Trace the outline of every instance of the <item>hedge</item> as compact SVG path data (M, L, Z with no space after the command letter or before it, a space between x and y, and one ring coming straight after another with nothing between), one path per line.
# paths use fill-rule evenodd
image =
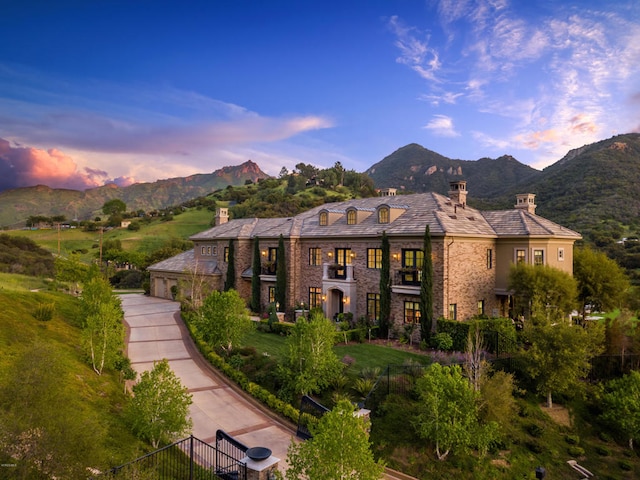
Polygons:
M487 351L498 354L511 353L515 353L518 349L515 327L510 319L477 319L465 322L453 321L441 318L437 323L437 333L447 333L453 338L453 351L465 351L467 346L467 339L470 331L475 325L479 325Z
M199 350L208 361L213 366L235 383L247 393L276 413L281 415L297 424L300 414L299 410L288 403L283 401L263 387L253 382L249 381L245 374L237 370L227 363L224 358L217 354L211 346L204 341L191 321L192 312L183 312L182 316L193 339Z

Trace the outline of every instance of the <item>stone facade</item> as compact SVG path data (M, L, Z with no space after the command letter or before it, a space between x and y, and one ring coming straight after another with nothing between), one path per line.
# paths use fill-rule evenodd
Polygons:
M425 226L429 224L432 248L434 317L465 320L480 314L492 317L508 315L509 295L507 288L509 267L514 261L541 262L572 273L573 245L580 235L534 214L532 208L516 208L504 211L481 212L466 205L466 185L452 189L454 199L432 193L353 200L322 206L291 218L230 220L191 237L195 247L190 256L178 256L150 267L154 295L168 297L170 288L185 271L188 261L204 265L218 289L223 286L228 266L225 256L230 240L234 241L236 290L250 303L254 241L258 240L261 259L261 297L263 309L267 309L270 295L275 287L275 270L271 264L281 235L284 239L287 276L287 305L279 307L292 319L294 308L304 303L308 307L315 300L329 319L340 313L352 313L355 319L362 316L375 317L376 313L372 296L380 293L380 271L369 256L381 249L382 231L386 232L390 245L390 267L392 283L391 319L399 328L412 318L412 311L419 300L420 284L417 271L411 269L423 248Z

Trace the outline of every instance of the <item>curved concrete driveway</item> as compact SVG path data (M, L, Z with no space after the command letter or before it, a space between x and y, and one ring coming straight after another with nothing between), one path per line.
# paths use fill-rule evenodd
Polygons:
M180 317L180 304L169 300L137 294L122 294L121 299L127 331L127 354L135 370L140 374L144 371L152 369L155 361L168 360L171 368L192 395L193 402L190 408L190 415L193 421L193 436L213 445L216 430L221 429L249 447L263 446L271 449L274 456L280 459L279 470L286 469L287 450L292 438L295 439L295 431L252 400L228 384L214 368L200 355ZM388 480L415 480L414 478L386 468L384 478Z
M221 377L200 355L180 317L179 302L136 294L120 295L127 331L127 353L133 367L139 374L153 368L154 361L168 360L171 368L191 394L193 402L190 408L190 415L193 421L193 436L208 443L215 443L215 431L221 429L249 447L263 446L271 449L275 457L281 459L280 468L286 467L287 449L295 433L290 427L268 414L225 382Z

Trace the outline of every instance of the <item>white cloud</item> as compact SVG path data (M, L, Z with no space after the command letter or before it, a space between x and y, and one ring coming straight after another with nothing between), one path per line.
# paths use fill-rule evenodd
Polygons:
M431 131L435 134L440 136L449 137L456 137L461 135L455 129L453 124L453 120L449 117L445 115L435 115L431 121L426 125L423 128Z

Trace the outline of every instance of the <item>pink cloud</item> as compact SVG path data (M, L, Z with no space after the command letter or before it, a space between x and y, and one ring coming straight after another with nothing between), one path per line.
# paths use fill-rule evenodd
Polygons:
M83 172L79 171L76 162L69 156L63 152L54 148L47 150L18 146L13 146L6 140L0 138L0 190L38 185L42 184L54 188L65 188L82 190L99 186L105 183L108 174L102 170L87 169Z

